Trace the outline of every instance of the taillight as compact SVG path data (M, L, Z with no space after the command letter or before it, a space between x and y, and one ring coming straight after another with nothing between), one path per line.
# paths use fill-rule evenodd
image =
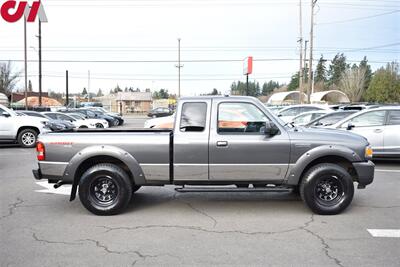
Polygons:
M44 161L45 159L45 147L43 143L41 142L37 142L36 148L37 154L37 159L40 161Z

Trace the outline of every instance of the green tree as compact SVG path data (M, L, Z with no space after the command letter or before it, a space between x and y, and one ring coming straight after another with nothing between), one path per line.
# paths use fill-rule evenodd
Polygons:
M288 85L288 91L293 91L298 89L299 87L299 72L295 73L297 74L292 75L290 83Z
M96 96L98 97L102 97L103 95L103 93L101 89L99 87L99 89Z
M86 88L84 88L81 94L84 98L87 94L88 94Z
M323 57L323 55L321 55L321 56L316 67L315 73L315 77L314 79L315 83L319 83L320 82L325 83L327 80L327 70L325 65L326 61Z
M232 83L231 88L231 93L234 95L242 95L255 96L259 96L260 94L261 89L259 84L260 83L256 82L249 81L248 88L248 92L247 89L247 84L244 82L239 81L236 83L237 82Z
M220 95L220 94L216 88L214 88L210 95Z
M375 72L365 95L365 98L367 101L384 103L396 103L400 102L400 85L399 64L394 62L386 64L386 66L379 69Z
M264 95L268 95L272 93L274 89L279 88L280 86L279 82L276 82L272 80L268 81L270 82L266 82L263 84L261 94Z
M360 63L359 66L361 68L365 68L365 79L364 90L366 91L368 88L372 79L372 72L371 67L368 63L367 57L365 55L363 59Z
M160 89L159 91L155 91L153 94L153 98L156 99L168 99L170 95L169 96L168 90L164 89Z
M121 88L120 88L118 84L117 85L114 89L114 93L123 92Z
M15 89L15 87L19 80L19 77L20 73L18 72L13 73L13 67L11 62L10 61L6 63L0 63L0 93L3 93L10 96L11 92Z
M343 53L341 54L337 54L333 59L330 66L329 65L328 77L329 75L328 85L332 86L333 85L337 86L339 83L343 74L346 70L348 66L346 62L346 58Z
M28 92L33 92L33 89L31 80L29 80L28 85Z

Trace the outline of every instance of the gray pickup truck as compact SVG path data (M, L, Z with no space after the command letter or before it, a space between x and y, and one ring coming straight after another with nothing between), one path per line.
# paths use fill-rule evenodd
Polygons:
M279 192L291 191L298 193L312 211L319 214L338 214L348 207L354 195L354 182L358 182L358 188L364 188L373 181L374 165L371 161L372 151L366 139L357 135L332 129L315 129L297 128L289 124L286 125L276 117L257 99L250 97L186 97L179 101L173 130L166 129L132 130L75 130L71 132L60 132L41 135L37 144L37 154L40 168L32 171L36 179L46 179L57 188L64 184L72 184L70 200L74 200L77 192L83 205L91 212L98 215L111 215L120 213L126 208L134 192L142 186L153 186L176 185L180 191L213 191L249 192L270 191Z

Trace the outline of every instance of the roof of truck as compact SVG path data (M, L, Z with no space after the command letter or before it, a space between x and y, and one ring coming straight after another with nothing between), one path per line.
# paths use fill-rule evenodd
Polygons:
M183 97L178 100L200 100L219 99L228 99L243 100L247 100L251 99L253 100L257 99L257 98L250 96L233 96L227 95L223 96L219 95L209 95L205 96L201 96L187 97Z

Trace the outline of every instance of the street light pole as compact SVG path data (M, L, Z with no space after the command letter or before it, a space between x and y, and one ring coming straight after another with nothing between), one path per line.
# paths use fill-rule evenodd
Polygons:
M38 34L39 45L38 50L39 48L39 107L43 106L42 105L42 55L41 38L41 22L40 18L38 19L39 23L39 36Z
M28 93L27 95L28 87L27 69L27 27L26 16L24 16L24 63L25 71L24 69L25 75L25 108L27 111L28 107Z
M313 39L314 19L314 8L317 2L317 0L312 0L311 3L311 21L310 40L310 47L309 66L309 75L308 80L309 78L309 84L307 92L307 98L309 104L311 99L310 97L313 89L313 72L312 68L313 58Z
M178 65L175 66L178 68L178 98L180 98L181 94L181 67L182 69L183 65L181 65L181 38L178 38Z

